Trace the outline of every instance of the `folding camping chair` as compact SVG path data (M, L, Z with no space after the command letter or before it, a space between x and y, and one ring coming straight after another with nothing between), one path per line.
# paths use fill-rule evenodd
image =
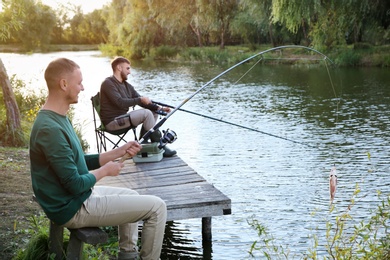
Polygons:
M113 145L112 149L117 148L121 142L128 142L124 138L130 129L133 129L135 140L137 140L136 131L136 127L130 127L114 131L107 130L103 124L100 119L100 91L96 95L91 97L92 104L93 110L93 118L95 130L96 140L98 153L101 153L103 150L107 152L107 141ZM114 139L108 135L116 136L120 140L112 140ZM97 121L98 117L100 121L100 125L98 126L99 123Z

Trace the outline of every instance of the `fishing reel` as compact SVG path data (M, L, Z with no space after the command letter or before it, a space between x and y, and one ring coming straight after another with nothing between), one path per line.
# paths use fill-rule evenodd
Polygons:
M163 134L161 138L160 139L160 143L158 147L161 149L162 148L167 144L169 143L173 143L177 138L177 136L175 132L173 130L167 129L166 131L162 130Z

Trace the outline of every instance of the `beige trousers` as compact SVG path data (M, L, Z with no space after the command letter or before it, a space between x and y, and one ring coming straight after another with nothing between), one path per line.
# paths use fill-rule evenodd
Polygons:
M113 121L112 121L105 126L107 130L112 131L130 127L131 126L135 127L141 124L143 124L143 128L147 131L151 129L155 124L158 118L158 114L154 113L148 109L138 109L130 112L124 115L119 116Z
M102 186L95 186L90 197L84 202L81 208L70 221L67 222L63 227L71 228L113 226L118 225L119 246L121 251L137 251L138 229L137 222L143 221L140 256L143 260L147 259L154 260L159 259L161 252L167 214L166 205L164 201L158 197L150 195L140 195L135 191L125 188L121 188Z

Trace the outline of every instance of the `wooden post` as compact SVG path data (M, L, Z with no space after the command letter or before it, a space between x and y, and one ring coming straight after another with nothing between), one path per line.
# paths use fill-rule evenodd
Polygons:
M64 228L57 225L54 222L50 221L50 225L49 246L49 250L50 254L55 254L55 260L62 260L63 256L63 238Z
M70 238L69 243L67 249L67 259L70 260L82 260L84 242L79 239L76 234L76 232L71 232L70 234Z
M212 240L212 236L211 223L212 225L211 217L203 217L202 220L202 237L203 241L210 241Z

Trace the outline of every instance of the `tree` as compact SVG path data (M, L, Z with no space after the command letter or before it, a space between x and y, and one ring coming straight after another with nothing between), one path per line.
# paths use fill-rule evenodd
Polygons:
M182 46L188 43L197 42L198 46L202 46L202 34L199 10L197 3L197 0L184 0L180 1L164 0L147 0L149 10L151 14L160 27L164 30L166 38L165 37L165 42L171 45ZM193 33L195 37L191 37Z
M242 0L239 4L239 10L237 14L232 22L230 29L233 35L242 39L247 43L253 44L260 43L266 43L270 42L274 45L272 22L269 18L270 16L271 8L270 7L272 0L265 0L261 1L255 0Z
M107 35L108 37L109 32L106 25L106 21L104 19L102 13L104 12L101 10L95 10L88 14L84 15L82 20L77 29L78 33L83 41L83 43L93 44L106 43L108 40Z
M120 30L121 32L121 25L123 22L126 13L125 12L127 4L127 0L113 0L110 5L109 8L108 14L106 18L107 28L108 26L109 32L109 42L115 45L120 45L121 43L120 34L121 36Z
M236 14L238 4L238 0L212 0L211 3L210 8L213 12L215 16L217 22L219 34L220 36L220 48L224 50L225 44L225 39L226 35L229 31L231 21L233 20Z
M20 15L18 18L21 24L20 28L16 29L11 29L11 32L16 41L21 43L27 51L33 50L37 48L46 48L50 42L53 29L56 24L56 17L54 12L49 6L45 5L40 2L37 3L33 0L13 0L4 8L4 12L11 14L9 18L13 19L15 11L15 8L20 8L23 12L29 15ZM18 7L14 6L18 5Z
M164 31L156 21L155 17L150 10L147 2L142 0L127 1L125 0L115 0L111 3L109 17L107 20L107 25L110 31L110 39L114 40L112 43L122 46L128 47L132 53L132 58L141 58L148 54L148 53L152 47L164 44Z
M4 65L0 58L0 83L2 88L4 104L5 104L6 114L7 119L6 122L6 132L4 133L8 138L6 145L15 146L19 146L24 144L24 140L23 135L21 124L20 113L11 84ZM17 1L15 7L14 5L13 19L7 23L3 23L0 27L0 38L3 40L10 37L10 29L17 29L21 27L20 17L24 15L23 9L22 9L20 4ZM2 6L4 9L7 5L8 1L3 1Z

